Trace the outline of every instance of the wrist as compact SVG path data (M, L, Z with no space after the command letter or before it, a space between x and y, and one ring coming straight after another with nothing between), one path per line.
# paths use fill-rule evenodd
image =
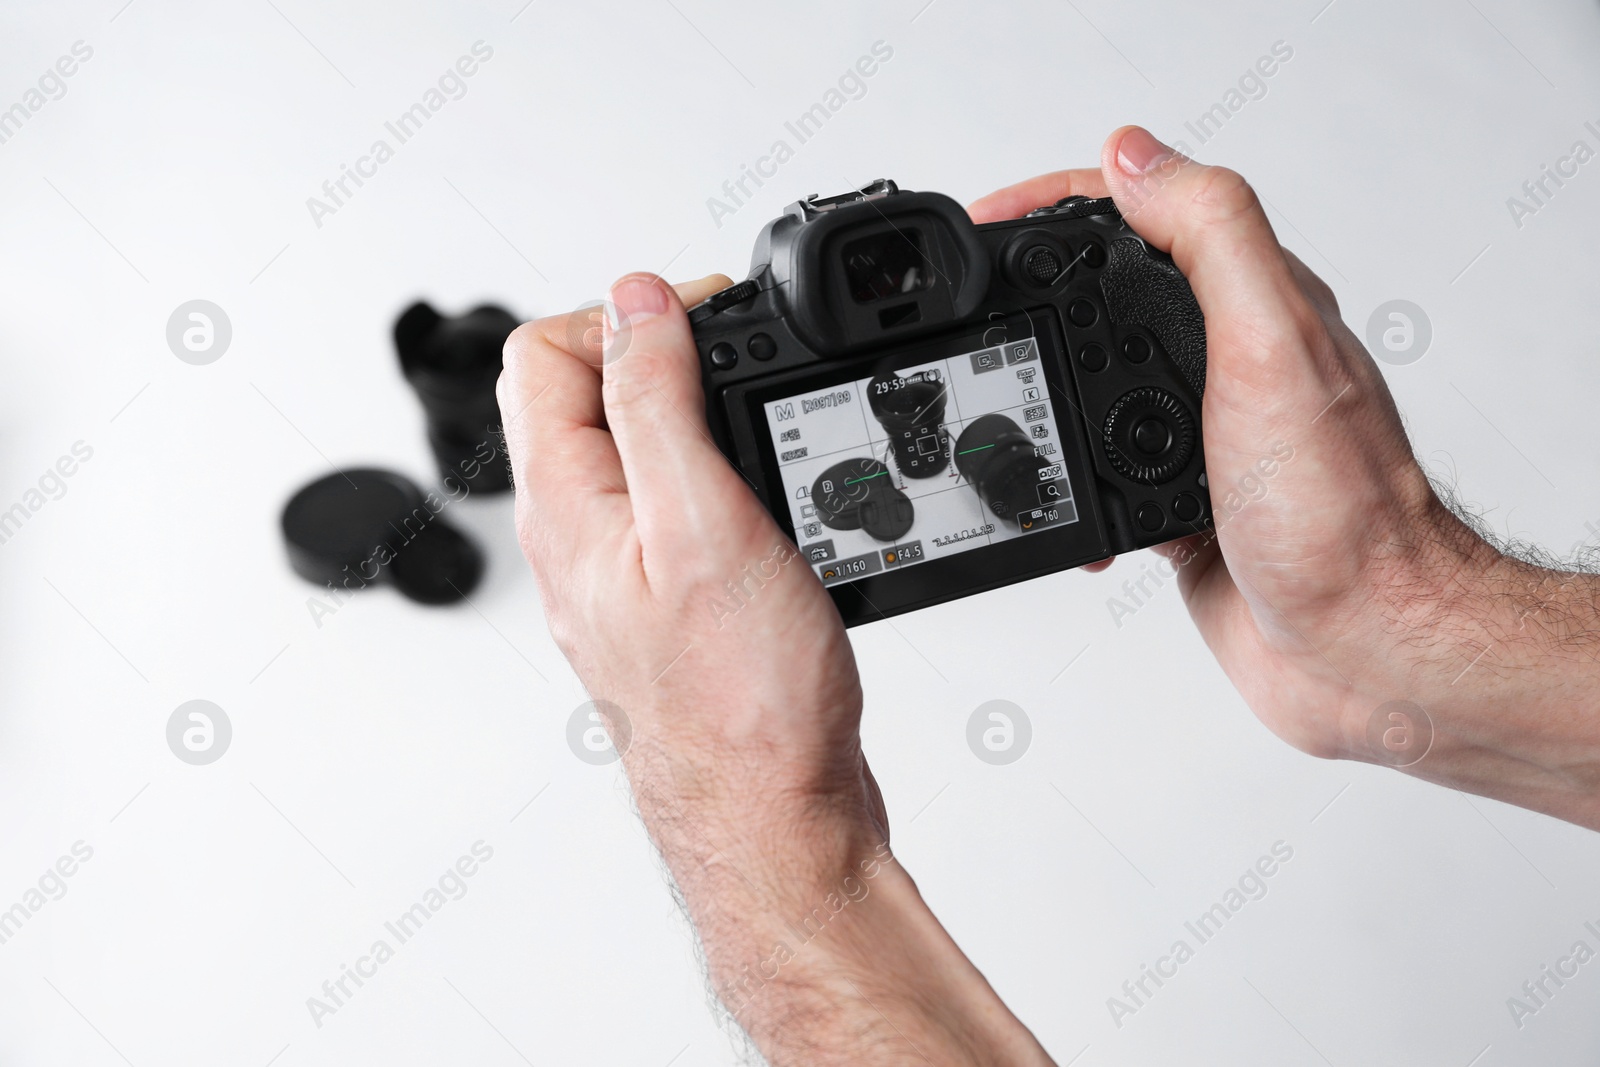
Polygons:
M741 931L703 937L713 989L726 1008L773 1065L884 1063L1050 1064L1048 1057L955 944L922 899L912 879L881 839L864 857L765 912L740 916Z
M942 1063L1049 1064L1049 1059L948 936L890 850L884 825L869 804L829 797L775 805L770 796L736 811L718 799L699 803L692 814L658 793L647 778L635 786L646 821L674 877L701 944L712 991L773 1066L859 1063L869 1048L874 1063Z

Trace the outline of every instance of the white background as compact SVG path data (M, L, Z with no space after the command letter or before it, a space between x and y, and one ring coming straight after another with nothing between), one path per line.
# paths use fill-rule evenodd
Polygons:
M957 0L761 5L714 0L452 4L10 0L0 18L0 107L13 103L78 39L95 55L0 151L0 508L8 507L80 439L95 455L0 551L0 904L7 907L80 838L95 855L0 953L0 1062L8 1064L729 1064L733 1055L709 1013L691 949L614 767L586 766L566 748L565 721L584 696L548 638L503 498L451 506L491 556L473 605L437 611L370 590L315 626L277 538L277 511L295 487L337 465L371 462L429 476L420 413L396 370L386 331L404 302L424 294L451 311L491 297L530 317L577 306L630 268L743 275L755 231L790 200L884 176L967 199L1032 173L1093 162L1106 133L1132 120L1175 138L1280 39L1295 55L1200 155L1251 175L1286 243L1332 283L1358 333L1381 302L1404 297L1427 309L1436 340L1420 363L1387 370L1422 457L1502 530L1566 551L1600 515L1594 449L1600 163L1593 163L1519 230L1505 201L1600 119L1600 9L1590 0L1338 0L999 4ZM1582 1064L1600 1057L1600 961L1518 1031L1505 1001L1600 919L1600 841L1586 831L1365 766L1318 762L1289 750L1258 725L1208 657L1171 587L1118 630L1106 600L1149 563L1136 555L1097 577L1066 573L853 632L868 697L864 740L895 820L897 851L963 947L1063 1064ZM1279 839L1295 857L1140 1013L1114 1028L1106 1000ZM495 853L455 900L319 1030L305 1003L479 838ZM316 228L304 204L480 38L494 57L348 204ZM895 55L757 197L717 228L705 204L880 39ZM1034 747L1011 767L985 766L965 746L966 717L988 699L1012 699L1032 716ZM233 320L233 347L210 367L180 363L163 339L168 314L193 297L217 301ZM163 739L169 714L195 697L220 703L235 725L231 750L206 768L181 764Z

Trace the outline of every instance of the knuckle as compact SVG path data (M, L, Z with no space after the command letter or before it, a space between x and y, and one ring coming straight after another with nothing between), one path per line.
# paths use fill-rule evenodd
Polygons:
M658 402L662 396L660 384L677 382L687 361L682 353L649 332L642 329L635 332L626 348L614 355L603 370L602 393L606 406L638 407Z
M1287 373L1297 363L1285 357L1313 357L1327 335L1324 322L1307 301L1292 301L1277 313L1250 319L1249 333L1254 341L1253 348L1263 359Z
M497 404L504 419L504 413L516 410L513 395L515 390L510 367L505 367L496 379L495 392Z
M1284 248L1283 253L1297 282L1314 305L1328 317L1340 318L1340 308L1336 294L1324 279L1313 271L1292 251Z
M1198 175L1191 197L1191 202L1199 218L1208 225L1223 226L1261 212L1260 201L1254 189L1243 176L1228 168L1212 167Z
M507 366L518 365L532 358L536 344L542 337L539 322L525 322L518 326L508 337L503 347L503 363Z
M1318 276L1308 272L1307 278L1304 282L1308 295L1314 304L1329 317L1336 319L1341 317L1341 311L1337 296L1330 286Z
M508 416L521 410L528 402L531 395L551 380L550 358L554 354L539 322L528 322L521 325L509 335L503 347L501 371L496 381L495 396L503 416Z
M627 357L607 367L602 383L602 399L606 410L637 409L650 401L654 394L653 379L657 374L649 365L653 360L645 353L629 353Z
M571 622L569 613L558 605L552 605L546 609L547 630L553 642L564 657L571 662L579 655L581 644L578 629Z
M1334 348L1327 323L1313 301L1307 299L1292 310L1292 318L1300 341L1313 356L1321 360L1326 361L1334 356Z

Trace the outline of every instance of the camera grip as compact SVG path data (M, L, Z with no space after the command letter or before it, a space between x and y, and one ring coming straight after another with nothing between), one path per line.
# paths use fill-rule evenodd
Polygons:
M1203 396L1206 370L1206 338L1204 316L1186 279L1167 255L1149 247L1138 237L1126 236L1110 242L1108 262L1100 283L1110 317L1116 325L1142 327L1156 336L1197 396Z

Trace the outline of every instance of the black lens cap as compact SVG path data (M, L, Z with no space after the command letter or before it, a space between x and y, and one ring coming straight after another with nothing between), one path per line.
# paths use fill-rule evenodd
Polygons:
M868 535L881 542L893 542L898 540L910 530L914 521L914 507L909 497L895 487L886 484L882 489L873 489L860 505L861 527Z
M281 523L291 565L297 574L318 585L335 584L354 589L386 578L411 599L428 604L450 603L466 596L481 578L485 565L480 551L465 535L444 521L433 505L443 506L438 494L428 494L399 473L375 468L357 468L323 477L301 488L284 507Z
M483 574L484 560L479 550L464 534L436 517L424 531L398 551L389 566L390 575L398 588L410 598L424 604L449 604L464 598L475 586Z

